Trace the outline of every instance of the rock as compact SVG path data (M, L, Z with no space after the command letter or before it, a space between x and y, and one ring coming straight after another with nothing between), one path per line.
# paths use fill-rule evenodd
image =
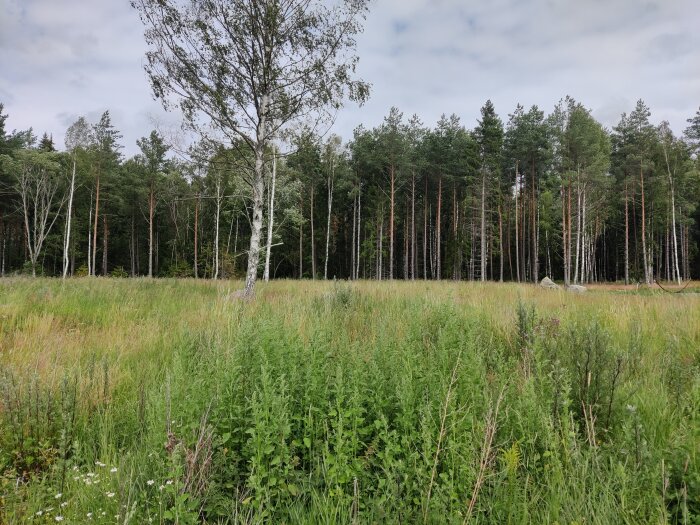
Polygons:
M577 285L569 285L566 289L571 292L574 293L580 294L584 293L588 290L585 286Z
M548 277L545 277L541 280L540 285L541 287L549 289L560 289L561 287L554 282Z

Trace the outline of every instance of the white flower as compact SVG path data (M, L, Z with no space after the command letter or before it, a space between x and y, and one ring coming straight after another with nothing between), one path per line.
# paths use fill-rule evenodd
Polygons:
M111 474L112 473L116 473L118 469L115 467L114 467L110 469Z
M93 512L88 512L86 516L87 516L87 518L91 519L93 514L91 513Z
M43 511L40 510L36 512L37 517L38 516L42 516L43 515Z
M68 502L64 502L60 504L60 507L64 507L68 505Z
M146 482L148 486L152 486L155 483L154 480L149 480Z
M110 498L114 497L115 493L111 492L107 492L106 495L109 499Z
M159 491L163 491L165 487L164 485L160 485L159 487Z
M171 480L167 480L166 483L166 485L172 485L173 481Z
M106 511L104 511L100 514L103 516L107 515L106 514Z
M58 493L54 496L55 498L56 499L60 499L62 497L62 493Z
M95 464L100 467L104 467L107 466L103 463L99 461L96 461Z
M56 522L64 521L62 520L65 519L61 516L55 516L55 518L54 518Z

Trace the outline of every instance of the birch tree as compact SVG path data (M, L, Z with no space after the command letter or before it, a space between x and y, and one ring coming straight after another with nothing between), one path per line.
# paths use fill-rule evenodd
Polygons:
M234 145L241 144L253 153L254 161L248 181L252 191L252 220L245 288L245 296L252 296L257 278L264 198L264 167L269 143L291 121L305 116L328 122L345 97L362 103L368 95L368 85L353 77L358 59L355 53L355 38L362 28L361 23L367 11L368 0L343 0L332 7L320 0L131 0L145 26L145 38L148 45L145 68L155 95L166 108L179 106L187 123L194 129L205 134L212 129Z
M70 126L67 131L65 140L66 148L70 153L72 158L72 166L67 207L63 254L63 270L62 277L67 278L69 267L69 253L71 238L71 225L73 213L73 202L75 190L77 159L79 151L83 151L90 146L91 138L91 132L89 124L84 117L80 117L77 121Z

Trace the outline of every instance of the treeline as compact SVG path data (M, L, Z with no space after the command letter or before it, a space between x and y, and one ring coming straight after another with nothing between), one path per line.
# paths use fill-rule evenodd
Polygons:
M267 152L266 208L260 273L274 278L447 279L537 281L546 275L572 284L596 281L680 281L700 276L698 241L700 218L700 109L682 136L675 136L667 122L652 123L649 108L642 101L611 130L605 129L583 105L567 97L548 116L537 107L518 107L503 121L490 101L483 106L476 128L468 131L456 115L442 117L432 129L392 108L381 125L373 129L357 128L350 143L302 129ZM140 153L127 160L108 112L95 124L80 118L66 131L65 151L58 152L51 137L36 138L31 130L9 132L0 104L0 269L3 276L20 272L58 276L91 275L227 278L244 276L251 229L251 159L235 144L198 146L182 161L155 130L137 142Z

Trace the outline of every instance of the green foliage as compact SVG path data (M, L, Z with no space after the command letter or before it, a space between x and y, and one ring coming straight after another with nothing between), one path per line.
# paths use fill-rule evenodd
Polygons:
M463 523L468 514L472 523L693 523L699 516L700 363L697 316L677 313L698 311L698 296L588 294L562 296L526 287L494 286L486 297L482 287L429 284L269 283L252 303L231 300L228 282L79 279L69 283L22 279L3 285L3 322L0 343L9 350L0 356L0 522L33 522L162 523Z

